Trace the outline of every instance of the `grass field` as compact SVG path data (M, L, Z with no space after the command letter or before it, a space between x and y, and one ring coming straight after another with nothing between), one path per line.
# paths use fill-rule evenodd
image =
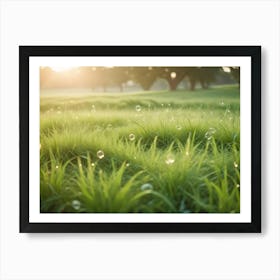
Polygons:
M239 212L240 204L239 168L240 130L239 88L235 86L222 86L207 90L164 92L116 93L93 93L89 91L41 90L40 165L40 180L41 212L66 212L131 213L234 213Z

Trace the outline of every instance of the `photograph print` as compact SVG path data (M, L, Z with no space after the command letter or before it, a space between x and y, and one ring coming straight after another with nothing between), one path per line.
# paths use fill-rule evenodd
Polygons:
M208 53L205 46L205 56L195 55L195 49L181 48L182 55L176 55L171 47L164 50L162 56L156 54L155 48L129 48L133 55L129 55L119 46L121 55L110 46L102 54L102 48L84 47L91 55L83 54L83 47L22 47L22 57L28 52L29 134L29 168L28 197L23 198L21 211L28 214L29 220L24 223L32 226L30 231L125 232L172 232L259 231L259 219L255 220L261 205L253 205L254 186L250 171L257 171L251 165L252 150L258 154L258 148L251 140L252 89L260 90L250 82L256 70L252 68L252 54L258 57L260 49L252 47L247 56L242 53L242 46L237 53L233 47L227 50L225 55ZM73 51L74 55L68 55L69 48ZM33 57L32 50L36 53Z

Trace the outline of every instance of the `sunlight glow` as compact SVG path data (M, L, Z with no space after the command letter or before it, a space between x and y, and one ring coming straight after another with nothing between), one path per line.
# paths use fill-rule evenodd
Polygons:
M232 72L231 71L230 67L222 67L224 72L228 73Z
M72 69L76 67L67 66L69 67L65 66L52 66L50 67L53 71L58 72L64 72L72 70Z

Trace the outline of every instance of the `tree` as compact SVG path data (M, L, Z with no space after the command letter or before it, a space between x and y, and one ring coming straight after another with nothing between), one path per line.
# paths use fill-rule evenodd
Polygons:
M160 67L159 70L159 77L163 78L168 82L170 90L176 90L179 83L183 80L187 73L187 68L185 67Z
M153 67L131 67L127 70L128 72L128 76L131 79L135 82L141 85L141 87L145 90L149 90L155 81L158 76L157 69Z
M231 69L230 73L237 83L240 84L240 67L230 67L230 71Z

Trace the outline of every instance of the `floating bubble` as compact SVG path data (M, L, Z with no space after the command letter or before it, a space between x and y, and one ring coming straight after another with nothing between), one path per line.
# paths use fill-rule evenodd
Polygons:
M130 135L129 133L129 139L130 141L134 141L135 140L135 136L132 132Z
M73 200L72 202L72 206L75 210L79 210L81 206L81 204L79 200Z
M207 140L211 140L213 135L214 134L209 133L211 132L207 132L205 133L205 137Z
M209 130L205 133L205 137L207 140L211 140L213 136L216 132L216 129L214 128L209 128Z
M97 157L100 159L104 158L104 152L102 150L98 150L100 151L97 151Z
M209 130L208 131L213 134L217 133L216 132L216 129L214 128L209 128Z
M238 168L238 163L236 162L234 162L234 167L237 168Z
M148 183L146 183L141 186L141 191L150 190L154 189L153 188L152 184Z
M57 165L54 167L57 169L60 167Z
M131 165L128 163L126 163L126 167L129 167Z
M236 188L240 188L240 185L238 184L237 183Z
M136 105L135 109L136 109L137 112L140 112L141 110L141 106L140 105Z
M83 164L79 163L79 167L82 167L82 165Z
M95 164L93 163L91 163L91 166L95 166Z
M169 154L166 159L165 162L166 164L170 165L174 163L175 161L175 159L173 155Z
M189 156L190 155L189 151L186 151L186 156Z

